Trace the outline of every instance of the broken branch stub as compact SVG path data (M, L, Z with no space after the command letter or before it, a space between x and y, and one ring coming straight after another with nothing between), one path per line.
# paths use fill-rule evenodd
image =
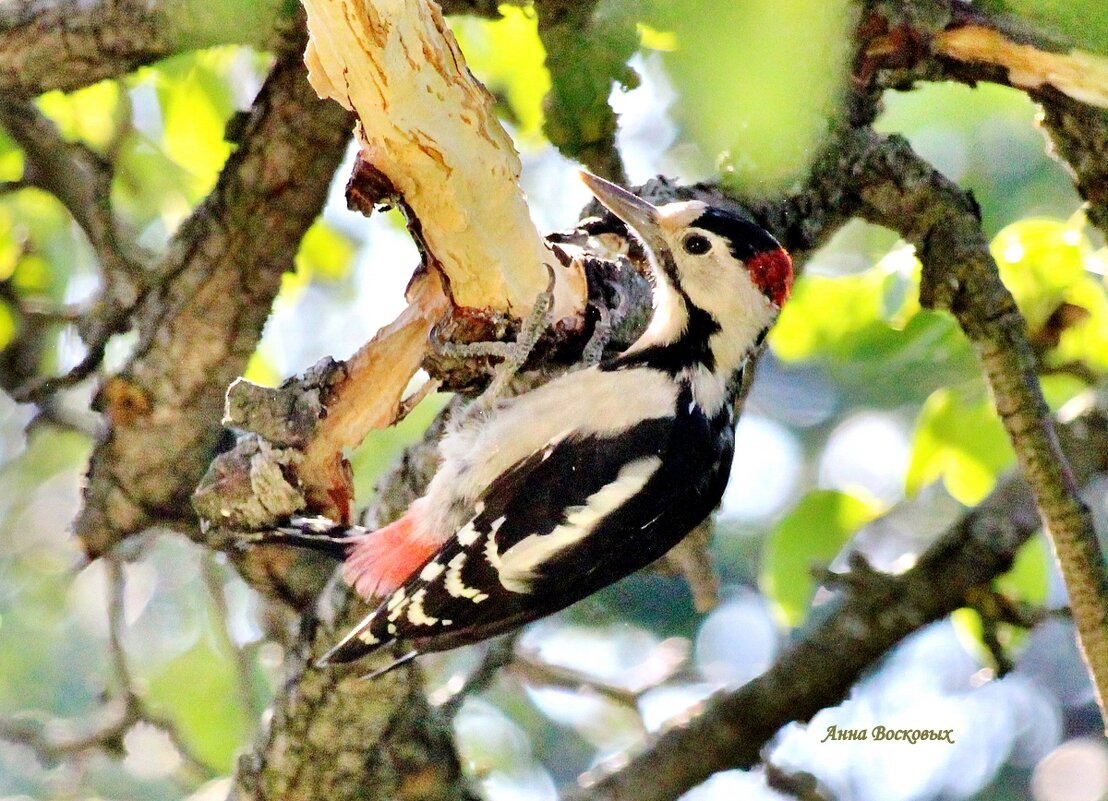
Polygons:
M358 445L370 430L390 425L397 418L404 389L427 355L430 329L456 308L488 310L518 317L526 314L546 287L550 269L555 269L553 320L579 317L586 299L586 282L579 268L561 266L533 224L518 180L521 164L510 139L494 115L492 97L467 69L465 60L437 5L429 0L304 0L310 37L305 57L310 81L321 97L332 99L356 113L360 171L379 177L377 189L400 199L423 254L423 267L408 289L409 308L345 364L344 380L332 389L326 414L304 446L304 458L297 470L310 508L341 520L349 518L352 495L343 449ZM370 195L360 205L374 202Z
M311 82L321 97L333 99L357 114L361 157L388 178L420 221L429 248L447 278L449 292L456 306L500 310L520 317L530 309L547 284L547 264L558 272L553 319L579 314L586 294L582 275L561 269L531 220L519 182L521 165L513 144L494 114L492 97L467 69L465 60L437 5L429 0L305 0L310 38L305 57Z

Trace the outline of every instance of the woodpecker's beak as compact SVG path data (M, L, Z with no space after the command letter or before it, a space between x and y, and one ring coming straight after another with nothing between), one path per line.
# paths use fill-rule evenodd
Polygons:
M660 211L653 205L618 186L586 171L580 171L579 175L581 179L598 200L615 215L634 230L656 254L664 252L667 246L660 227Z

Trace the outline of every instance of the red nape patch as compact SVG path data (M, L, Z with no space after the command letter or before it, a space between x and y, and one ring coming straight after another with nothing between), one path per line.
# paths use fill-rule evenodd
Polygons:
M753 281L766 296L780 308L789 297L794 277L791 258L783 248L757 254L747 261L747 267Z
M342 570L343 577L363 599L380 598L396 590L438 550L438 546L418 535L415 523L418 513L415 509L411 509L395 522L366 535L350 548Z

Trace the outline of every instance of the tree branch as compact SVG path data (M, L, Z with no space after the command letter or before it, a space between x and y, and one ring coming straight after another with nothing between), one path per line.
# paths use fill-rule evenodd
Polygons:
M1089 220L1108 234L1108 114L1108 59L1082 52L1058 53L1058 42L1023 25L1018 32L1009 30L1009 20L993 17L982 10L951 2L943 13L923 13L924 3L908 3L895 10L877 0L862 0L863 20L858 32L858 54L855 73L856 89L869 93L871 102L882 89L908 89L917 81L953 80L972 85L983 81L1020 88L1044 108L1043 123L1056 152L1072 173L1077 190L1089 204Z
M255 346L284 272L290 270L299 241L322 207L328 183L342 156L351 118L334 104L319 102L306 80L298 55L278 60L253 106L242 142L225 167L215 189L176 233L158 275L158 286L148 293L137 313L140 344L124 369L107 381L97 396L97 405L108 417L112 430L92 455L84 506L76 523L76 532L90 556L101 555L122 538L150 525L194 519L188 498L207 465L221 430L220 420L226 384L241 373Z
M844 699L855 682L905 636L963 606L968 593L1009 569L1020 546L1040 528L1031 487L1019 476L1007 476L983 503L960 520L920 557L916 565L903 575L864 580L845 582L839 596L813 614L812 619L767 672L735 691L717 693L689 723L667 730L614 773L592 775L586 788L569 794L566 801L671 801L721 770L750 768L759 761L761 749L785 723L809 720L815 713ZM1108 408L1092 405L1060 429L1066 452L1072 456L1076 477L1082 484L1108 469Z
M329 801L416 799L431 801L474 801L464 781L447 724L425 698L419 670L404 667L371 682L357 678L373 665L355 665L345 669L312 669L309 662L332 645L339 632L355 624L365 613L367 605L339 580L332 581L313 614L305 614L297 644L289 652L287 681L275 700L272 720L251 754L241 760L236 771L234 799L316 801L324 787ZM408 449L400 463L380 482L369 522L379 524L398 517L423 490L437 466L437 440L442 432L442 416L420 443ZM293 570L279 581L297 580Z
M1108 697L1108 567L1101 552L1089 510L1079 499L1076 485L1054 433L1049 410L1038 383L1035 359L1022 317L1009 291L1002 283L980 223L976 202L916 155L902 138L892 137L882 140L871 134L860 134L862 165L870 176L858 189L865 204L859 213L866 219L895 230L915 246L923 268L920 295L922 305L952 312L977 352L999 414L1011 440L1021 468L1033 490L1065 580L1081 646L1105 720Z
M111 308L127 308L135 302L148 256L138 249L130 232L121 232L111 206L111 185L114 173L111 163L82 143L65 142L55 125L30 102L0 96L0 123L24 152L25 162L23 184L47 191L58 199L85 233L99 261L105 285L102 303Z
M30 98L51 90L71 91L107 78L118 77L172 55L213 45L238 44L284 55L300 47L291 33L295 28L295 6L282 0L214 0L91 0L32 0L0 4L0 94L12 98ZM492 0L444 0L444 13L496 17L498 4Z

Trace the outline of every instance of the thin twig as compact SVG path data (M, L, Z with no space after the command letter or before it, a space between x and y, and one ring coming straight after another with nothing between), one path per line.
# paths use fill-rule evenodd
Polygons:
M137 691L134 679L130 670L123 640L125 581L122 563L116 558L109 557L105 559L108 580L109 654L127 711L128 728L142 721L148 722L165 733L179 753L186 769L203 780L219 777L219 771L205 762L195 751L172 719L152 711Z
M521 632L517 631L505 635L497 639L490 644L477 668L473 670L457 689L452 691L445 699L438 703L438 708L445 718L450 719L454 718L467 698L486 689L499 673L501 669L511 664L515 657L515 646Z
M215 551L205 550L201 559L201 574L214 614L214 627L221 644L234 663L236 672L236 687L242 709L253 721L260 716L264 709L255 699L253 688L253 664L247 651L237 645L231 635L229 627L229 611L227 603L223 567L218 563Z

